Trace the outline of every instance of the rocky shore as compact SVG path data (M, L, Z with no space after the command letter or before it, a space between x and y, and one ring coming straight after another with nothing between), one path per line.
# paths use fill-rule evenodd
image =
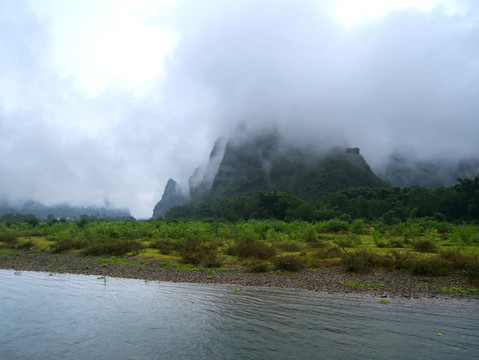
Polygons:
M86 257L70 254L30 253L19 250L0 253L0 268L21 271L37 271L55 273L66 273L175 282L225 284L234 284L238 286L253 286L303 289L331 293L367 293L387 298L398 296L409 298L427 297L432 298L461 298L479 300L479 290L470 284L459 274L446 277L421 277L399 272L376 271L368 274L361 274L348 272L342 267L338 267L315 269L309 269L291 273L273 271L257 273L235 266L220 270L211 269L189 270L182 270L165 266L157 262L148 262L133 258L124 258L110 259L91 257Z

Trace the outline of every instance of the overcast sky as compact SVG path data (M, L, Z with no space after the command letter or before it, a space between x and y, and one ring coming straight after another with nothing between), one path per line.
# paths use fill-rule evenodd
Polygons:
M107 205L130 208L134 217L150 217L169 177L184 183L197 166L205 164L216 137L234 133L240 124L253 131L266 125L273 125L295 142L357 146L373 168L379 168L391 152L400 150L421 158L440 156L452 159L479 155L479 2L472 0L350 1L222 0L0 0L0 199L15 201L33 199L48 204L67 202L77 205Z

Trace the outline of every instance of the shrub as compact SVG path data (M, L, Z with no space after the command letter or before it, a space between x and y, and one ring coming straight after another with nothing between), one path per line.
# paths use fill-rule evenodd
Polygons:
M349 234L348 236L344 236L336 237L333 241L336 245L343 248L346 247L356 247L360 245L361 243L361 239L355 234Z
M219 258L217 253L218 243L214 241L210 241L202 240L198 238L191 236L185 239L179 251L182 257L181 261L185 263L193 264L197 265L201 264L207 267L217 267L221 265Z
M34 243L31 239L28 239L28 240L21 242L18 243L16 247L17 249L24 250L29 250L34 247L35 244Z
M347 221L343 221L336 219L332 219L330 220L321 222L317 224L317 231L321 233L330 232L335 232L348 231L349 229L349 224Z
M341 215L338 218L338 220L343 221L347 221L345 222L351 223L352 219L351 215L345 213Z
M87 246L86 242L78 239L70 238L66 238L61 240L50 246L50 250L54 253L63 253L72 250L78 250L83 248Z
M103 255L118 256L123 255L129 252L138 253L142 246L140 242L136 240L107 240L109 241L91 242L83 249L81 253L86 256L99 256Z
M317 231L314 225L310 223L303 221L295 221L290 224L291 234L291 238L294 240L313 243L319 240Z
M446 275L450 272L451 268L450 262L438 256L436 256L431 258L423 259L416 261L411 272L415 275L432 276L442 276Z
M360 219L355 219L350 226L350 229L352 233L357 234L359 235L364 234L367 232L367 228L365 223L364 220Z
M341 252L339 248L334 246L326 246L322 248L321 248L316 251L314 255L315 257L320 259L335 258L340 256Z
M302 248L300 244L292 242L285 242L283 243L278 243L274 245L274 247L280 250L287 252L297 252L301 250Z
M391 254L393 261L393 267L397 270L408 270L412 269L413 266L417 259L417 255L413 253L404 251L392 251Z
M235 255L241 257L255 257L259 259L265 260L270 258L274 256L276 252L274 248L253 238L247 237L240 240L237 240L234 244L228 248L227 253L231 255Z
M432 253L436 252L437 248L436 244L432 240L426 239L422 239L417 241L413 244L414 251L415 250L424 253Z
M464 255L457 250L455 251L449 251L441 253L438 256L442 259L449 262L454 269L465 269L465 268L471 260L471 257Z
M389 210L382 215L382 221L387 225L392 225L396 224L401 221L400 220L396 215L396 212L393 210Z
M16 244L18 239L18 235L13 231L9 230L3 231L5 232L0 233L0 242L3 242L7 244L14 245Z
M393 238L391 239L382 241L378 241L375 245L379 248L403 248L404 246L404 241L401 239Z
M274 263L276 268L280 270L289 271L298 271L304 268L305 266L305 260L302 258L296 255L284 255L275 259Z
M474 243L479 243L479 233L476 227L465 225L461 225L463 226L456 226L453 230L451 237L453 241L461 244L470 245Z
M377 231L374 227L371 227L370 230L370 234L376 246L381 247L379 244L383 243L384 237L384 236L381 232Z
M266 262L258 259L254 259L249 263L249 267L250 271L258 273L265 272L269 270L269 268Z
M403 248L404 246L404 241L402 239L394 238L390 240L389 241L389 247L394 248Z
M159 250L161 254L169 255L172 251L177 251L179 250L181 246L178 241L174 241L167 239L158 239L150 243L150 247Z
M475 254L475 256L471 258L469 262L465 264L464 273L468 279L473 285L478 286L479 286L479 256Z
M345 251L342 259L345 266L348 271L355 272L368 272L372 270L372 268L381 266L383 264L383 260L380 255L377 254L366 248L361 248L349 253Z

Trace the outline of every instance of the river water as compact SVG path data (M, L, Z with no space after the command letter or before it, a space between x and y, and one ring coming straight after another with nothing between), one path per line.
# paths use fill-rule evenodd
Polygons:
M229 285L181 284L89 276L0 270L0 359L362 359L468 359L479 358L479 301L391 298L389 304L381 304L378 297L366 295L326 294L307 291L254 288L240 288Z

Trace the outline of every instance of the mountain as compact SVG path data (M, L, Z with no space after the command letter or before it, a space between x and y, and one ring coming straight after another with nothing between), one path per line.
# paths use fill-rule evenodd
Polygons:
M473 178L479 174L479 159L470 158L461 160L458 162L439 158L435 159L415 159L411 156L407 156L398 152L391 155L384 171L384 178L388 180L392 185L401 187L412 186L418 186L432 189L438 186L451 186L456 184L458 178Z
M99 218L131 218L131 212L127 209L119 209L99 207L85 207L73 206L66 204L48 206L35 201L30 200L22 204L17 205L13 205L5 201L0 202L0 215L11 214L28 214L33 215L40 219L46 219L50 217L71 219L78 218L83 215Z
M376 187L389 186L386 182L375 175L361 155L359 148L334 148L322 153L309 149L287 144L277 134L267 134L240 141L231 141L227 143L223 158L210 189L205 195L210 198L215 198L238 195L250 195L263 191L276 191L293 193L304 199L317 199L328 193L354 187Z
M226 141L219 139L213 148L208 165L203 168L197 168L189 180L189 195L181 194L175 181L169 180L162 198L155 208L153 217L163 216L172 206L185 204L189 201L203 200L210 201L238 195L254 195L261 191L276 191L295 194L303 199L317 199L328 193L355 187L368 187L373 188L389 186L387 182L376 176L362 156L358 148L335 148L320 152L306 146L289 144L275 132L270 132L250 137L238 137Z
M164 217L167 211L174 206L180 206L185 204L190 201L190 197L182 192L175 180L169 179L165 188L163 195L161 199L154 208L153 213L153 218Z

